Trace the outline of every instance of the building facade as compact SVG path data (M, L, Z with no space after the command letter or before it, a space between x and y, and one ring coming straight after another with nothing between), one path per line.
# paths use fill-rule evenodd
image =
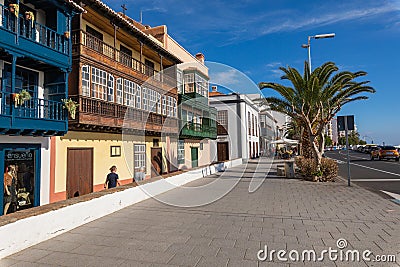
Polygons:
M234 93L226 95L218 92L216 92L216 87L212 87L214 91L210 93L210 106L217 108L217 140L213 144L211 148L211 158L216 161L221 161L230 160L238 158L242 158L246 160L260 156L260 124L259 113L260 111L258 105L247 96Z
M128 183L153 177L173 171L171 165L171 147L175 147L178 136L178 98L175 75L169 76L164 70L183 62L165 48L165 44L154 36L162 27L155 29L141 25L123 14L116 12L99 0L85 0L80 2L86 12L74 18L72 25L72 52L73 66L69 81L69 93L71 98L77 105L76 115L69 118L69 132L65 136L52 139L51 145L55 150L52 160L53 170L52 174L51 201L56 201L102 190L105 179L112 165L117 166L121 183Z
M216 122L217 110L209 105L209 97L208 93L209 83L208 70L204 64L204 57L200 52L197 56L197 62L194 64L190 62L178 65L177 74L178 72L178 82L182 86L178 86L179 102L178 110L180 121L180 131L178 143L178 163L179 169L186 169L211 164L210 151L211 140L217 139L217 129Z
M0 167L4 172L4 182L0 184L0 203L1 209L0 214L7 214L22 209L49 203L50 173L50 136L63 136L68 130L67 114L62 99L68 98L68 74L71 70L71 50L70 27L72 17L77 13L84 12L82 8L72 2L62 0L54 1L50 0L40 1L16 1L0 0L0 84L1 88L0 97Z

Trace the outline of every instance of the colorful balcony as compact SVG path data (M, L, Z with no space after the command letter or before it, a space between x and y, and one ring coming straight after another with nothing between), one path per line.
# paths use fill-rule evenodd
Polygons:
M32 97L31 99L21 102L16 100L15 94L2 91L0 93L0 134L19 135L48 136L64 135L68 128L66 111L63 107L63 103L59 101L55 101L39 98Z
M181 119L180 124L180 138L197 139L205 139L203 138L216 139L217 137L217 130L215 126L206 125L202 125L202 124L183 121Z
M61 34L31 19L28 20L25 16L18 14L14 11L12 12L10 8L0 4L0 33L1 37L0 42L0 47L2 47L8 52L23 55L29 53L29 56L39 61L45 62L62 69L67 69L70 65L70 60L69 56L70 52L70 40L68 34Z

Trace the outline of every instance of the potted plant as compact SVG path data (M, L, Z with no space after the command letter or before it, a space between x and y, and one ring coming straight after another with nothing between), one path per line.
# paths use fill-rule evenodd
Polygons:
M29 92L24 89L19 92L20 93L16 93L12 96L14 97L14 101L15 107L17 107L23 105L25 101L27 101L31 99L31 96Z
M19 5L17 4L9 4L9 8L10 12L14 13L16 17L18 17L19 11Z
M62 101L64 104L64 108L68 110L69 114L72 119L75 119L76 111L76 110L79 105L80 104L76 104L78 103L74 101L70 98L66 99L62 99Z
M65 31L64 34L65 38L69 39L70 37L70 32L69 31Z

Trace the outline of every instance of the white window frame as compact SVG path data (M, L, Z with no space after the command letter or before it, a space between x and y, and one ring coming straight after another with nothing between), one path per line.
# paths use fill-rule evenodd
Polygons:
M121 78L117 78L116 91L116 103L121 104L121 106L124 102L123 99L124 101L123 79Z
M132 107L135 107L135 88L136 84L130 80L124 79L124 105Z
M83 65L82 68L82 74L81 72L82 78L82 95L88 97L90 97L90 66L86 65Z
M108 74L107 89L108 87L107 94L108 92L107 99L110 102L114 102L114 92L115 84L115 80L113 76L114 75Z
M91 67L91 77L92 75L91 84L91 97L104 100L107 100L107 79L108 73L105 71L95 67Z
M142 97L141 99L142 93L141 86L137 85L136 88L136 108L141 109L142 107Z
M157 92L157 114L161 114L162 112L161 108L162 104L161 101L161 94Z
M162 97L162 115L166 115L166 97L164 94Z
M142 169L146 170L146 144L134 144L134 167L135 173L140 171Z
M146 110L148 109L147 105L148 107L148 99L147 101L148 96L147 93L148 89L144 87L142 89L143 106L143 108L141 109Z
M185 162L185 144L184 140L178 140L177 154L177 158L178 164L184 164Z

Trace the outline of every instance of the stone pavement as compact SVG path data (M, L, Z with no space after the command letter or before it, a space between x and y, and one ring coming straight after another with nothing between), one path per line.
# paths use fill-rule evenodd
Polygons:
M244 169L244 165L228 170L225 179L233 179L239 176L243 177L232 191L219 200L205 206L181 208L165 205L153 199L147 200L119 211L8 257L0 261L0 266L180 266L399 266L400 254L400 206L358 186L348 187L341 181L333 183L318 183L275 177L273 168L259 190L253 193L248 192L250 179L257 165L255 161L251 161ZM329 261L327 253L324 262L311 262L279 261L275 253L274 262L268 260L263 262L257 260L257 252L267 244L269 250L298 250L301 256L302 251L314 249L319 257L321 251L330 247L337 249L337 241L341 237L347 241L347 247L342 250L356 249L361 252L368 249L375 255L397 255L397 263L393 263ZM190 183L192 187L209 183L217 179L217 174ZM176 189L164 194L178 200L182 190Z

